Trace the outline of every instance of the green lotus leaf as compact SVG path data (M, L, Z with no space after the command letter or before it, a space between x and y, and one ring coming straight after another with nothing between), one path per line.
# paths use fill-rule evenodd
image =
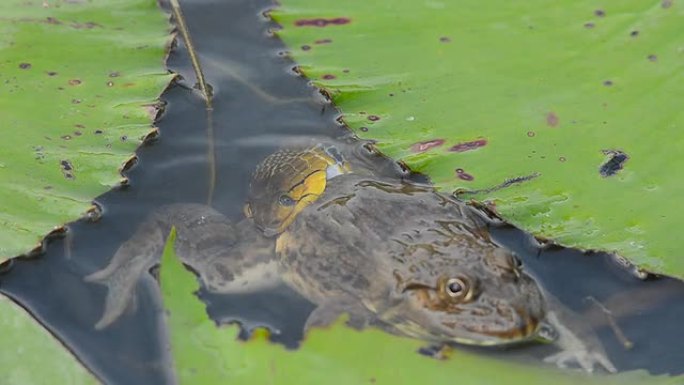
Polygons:
M586 0L542 1L390 1L283 0L273 16L282 27L278 34L291 48L291 53L305 75L330 95L343 114L344 121L362 138L377 140L380 150L425 174L443 191L458 191L460 197L487 203L509 222L540 237L552 239L562 245L615 252L648 270L684 277L684 259L680 257L678 241L671 233L679 224L677 197L684 193L684 168L679 154L684 142L684 113L680 99L683 90L682 31L683 4L678 2L630 0L604 3Z
M4 296L0 295L0 329L4 335L0 340L0 369L2 373L1 384L19 384L42 385L63 384L78 385L95 384L99 383L88 370L83 367L63 345L38 323L22 308Z
M82 217L92 206L92 199L122 182L121 169L151 130L159 95L173 77L164 68L166 48L170 40L168 20L154 0L33 1L3 0L0 5L0 121L3 127L0 147L0 261L26 252L36 247L44 236L64 223Z
M238 341L238 327L234 325L219 327L208 316L204 306L193 293L199 289L198 281L192 273L185 269L173 250L175 228L169 237L162 257L160 276L163 300L167 313L167 323L179 384L212 385L221 383L240 384L328 384L332 385L381 384L395 385L420 383L441 384L455 383L462 384L540 385L544 384L571 385L581 382L586 385L635 384L680 384L684 377L650 376L644 371L625 372L615 375L589 375L577 372L556 370L551 367L539 367L508 362L477 354L456 350L445 360L430 358L416 353L425 343L415 340L393 336L376 329L357 331L347 327L341 322L328 329L314 329L309 333L299 349L289 350L268 340L266 330L259 331L248 341Z

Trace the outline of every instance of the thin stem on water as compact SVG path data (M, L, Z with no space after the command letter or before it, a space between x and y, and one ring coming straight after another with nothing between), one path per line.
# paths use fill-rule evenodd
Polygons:
M172 11L177 23L178 28L185 42L195 73L199 88L205 100L207 115L207 150L209 174L207 201L208 206L212 204L216 181L216 165L215 146L212 110L213 111L211 91L209 89L205 80L201 65L197 55L178 0L169 0L171 5Z

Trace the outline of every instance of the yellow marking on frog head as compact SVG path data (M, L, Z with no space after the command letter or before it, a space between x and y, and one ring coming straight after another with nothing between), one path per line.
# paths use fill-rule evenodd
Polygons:
M245 206L245 215L253 220L266 236L272 236L282 233L294 220L299 213L324 193L327 184L328 176L335 176L349 171L349 167L343 162L329 155L323 147L316 147L298 151L288 150L281 150L267 157L257 168L252 178L248 200ZM335 167L334 172L330 172L331 167Z

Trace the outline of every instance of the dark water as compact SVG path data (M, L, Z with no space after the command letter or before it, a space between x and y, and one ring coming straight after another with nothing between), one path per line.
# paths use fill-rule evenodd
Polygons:
M98 222L80 221L69 225L69 240L55 239L50 242L45 255L35 259L17 261L10 272L0 277L0 290L27 308L105 382L113 384L164 384L172 381L169 359L162 337L160 305L156 299L153 280L144 280L137 291L137 307L103 332L92 328L101 314L105 290L102 286L84 283L82 277L105 266L120 244L130 237L137 225L155 208L173 202L206 202L208 186L206 131L207 119L204 102L192 88L193 73L184 47L181 41L169 58L169 68L185 77L162 95L168 105L159 122L161 137L138 150L139 163L127 173L131 185L108 193L96 199L105 212ZM214 123L218 177L213 205L229 217L239 219L250 173L261 159L278 147L282 137L304 135L338 137L346 132L335 120L336 112L320 95L292 70L294 64L282 54L283 44L267 32L273 25L261 15L272 4L266 0L198 0L181 2L206 74L214 90ZM572 308L593 314L586 319L605 326L605 318L587 297L591 296L606 304L618 297L618 325L635 347L625 351L608 326L598 329L610 357L620 370L645 368L654 373L684 373L684 347L680 320L684 318L684 284L670 279L641 281L613 263L609 256L601 254L586 255L574 250L557 249L540 252L524 233L509 227L492 229L496 238L520 254L525 264L552 293ZM286 288L271 293L229 297L202 293L212 317L217 320L241 320L247 328L265 324L279 331L275 339L294 348L301 337L301 326L313 306ZM537 356L545 353L546 348L537 346L492 353L513 357Z

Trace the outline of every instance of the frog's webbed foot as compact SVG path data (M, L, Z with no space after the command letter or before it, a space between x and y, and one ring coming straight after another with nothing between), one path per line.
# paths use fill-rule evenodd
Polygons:
M108 291L105 300L103 315L95 325L96 329L100 330L106 328L119 318L131 304L133 299L137 282L143 273L154 265L164 245L165 235L162 230L154 222L146 221L138 229L132 238L119 247L109 265L104 268L85 277L84 281L100 283L107 286Z
M556 364L560 368L567 368L571 366L576 365L589 373L593 372L595 367L601 367L610 373L614 373L618 371L609 359L599 341L592 334L591 336L585 335L584 340L580 339L575 333L558 320L558 315L553 311L549 311L547 315L547 319L556 334L555 344L561 351L546 357L543 362Z
M602 367L608 372L613 373L617 372L617 370L610 360L601 352L586 350L565 350L554 354L553 354L544 358L544 362L556 364L559 368L567 368L574 364L578 365L584 370L589 373L593 372L596 366Z
M348 301L338 301L332 300L318 306L308 317L304 329L306 333L311 327L327 327L334 323L346 312L349 317L346 324L355 329L360 330L365 328L370 325L375 318L372 313L359 304Z

